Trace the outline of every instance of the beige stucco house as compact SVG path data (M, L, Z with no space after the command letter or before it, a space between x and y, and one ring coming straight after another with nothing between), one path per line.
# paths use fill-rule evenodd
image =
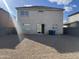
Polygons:
M68 23L70 23L74 22L79 21L79 12L75 12L77 13L74 13L70 15L69 15L68 19Z
M1 8L0 9L0 25L4 26L5 27L14 27L14 25L12 21L12 19L8 12Z
M59 8L55 8L44 6L32 6L28 7L19 7L15 8L17 9L17 21L21 27L23 33L28 34L48 34L49 32L49 30L51 30L55 31L55 34L63 34L63 13L64 9Z
M67 26L67 28L65 28L65 32L68 34L75 36L79 36L79 12L75 12L77 13L74 13L68 16L68 22L65 24L63 24Z
M9 13L3 9L1 7L0 10L0 32L1 36L3 34L5 34L10 30L14 29L15 27L13 23L12 19Z

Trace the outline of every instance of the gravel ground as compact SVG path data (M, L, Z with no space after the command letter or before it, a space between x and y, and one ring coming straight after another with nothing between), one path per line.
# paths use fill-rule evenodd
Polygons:
M23 41L19 43L19 40L16 35L8 35L10 36L0 37L0 59L79 59L79 37L67 36L62 35L64 36L60 35L62 36L59 35L55 36L39 35L26 35ZM3 45L4 42L5 45Z

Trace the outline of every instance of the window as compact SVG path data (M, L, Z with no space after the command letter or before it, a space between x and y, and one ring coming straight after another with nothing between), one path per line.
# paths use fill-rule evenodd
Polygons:
M53 29L57 29L57 27L52 27Z
M22 16L28 16L29 14L29 12L27 11L21 11L20 14Z
M57 30L58 29L58 25L56 24L51 25L53 26L52 29Z
M31 25L29 24L24 24L24 29L27 30L31 30Z
M41 24L37 24L37 32L40 33L41 33Z
M40 10L37 12L45 12L41 10Z

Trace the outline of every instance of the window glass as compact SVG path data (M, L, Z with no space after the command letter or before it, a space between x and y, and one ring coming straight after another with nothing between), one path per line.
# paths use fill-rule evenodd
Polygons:
M20 11L20 15L23 15L25 13L22 11Z
M54 26L52 28L53 30L57 30L58 29L58 25L56 24L51 25Z
M31 30L31 25L29 24L24 24L25 31L26 30Z
M29 12L27 11L21 11L20 14L22 16L28 16L29 14Z
M45 12L41 10L40 10L37 12Z
M37 32L41 32L41 24L37 24Z

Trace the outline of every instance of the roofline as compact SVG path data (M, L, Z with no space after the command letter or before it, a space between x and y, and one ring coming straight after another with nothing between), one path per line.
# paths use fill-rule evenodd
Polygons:
M53 8L64 11L66 9L60 8L51 7L45 6L30 6L28 7L16 7L16 11L17 10L21 8L32 8L43 7L48 7L48 9L55 9Z
M69 17L74 15L79 14L79 10L78 12L76 12L68 16Z
M72 22L64 24L64 25L68 25L74 23L79 23L79 21L74 21L76 22Z
M10 13L2 8L0 8L0 10L1 10L9 14Z

